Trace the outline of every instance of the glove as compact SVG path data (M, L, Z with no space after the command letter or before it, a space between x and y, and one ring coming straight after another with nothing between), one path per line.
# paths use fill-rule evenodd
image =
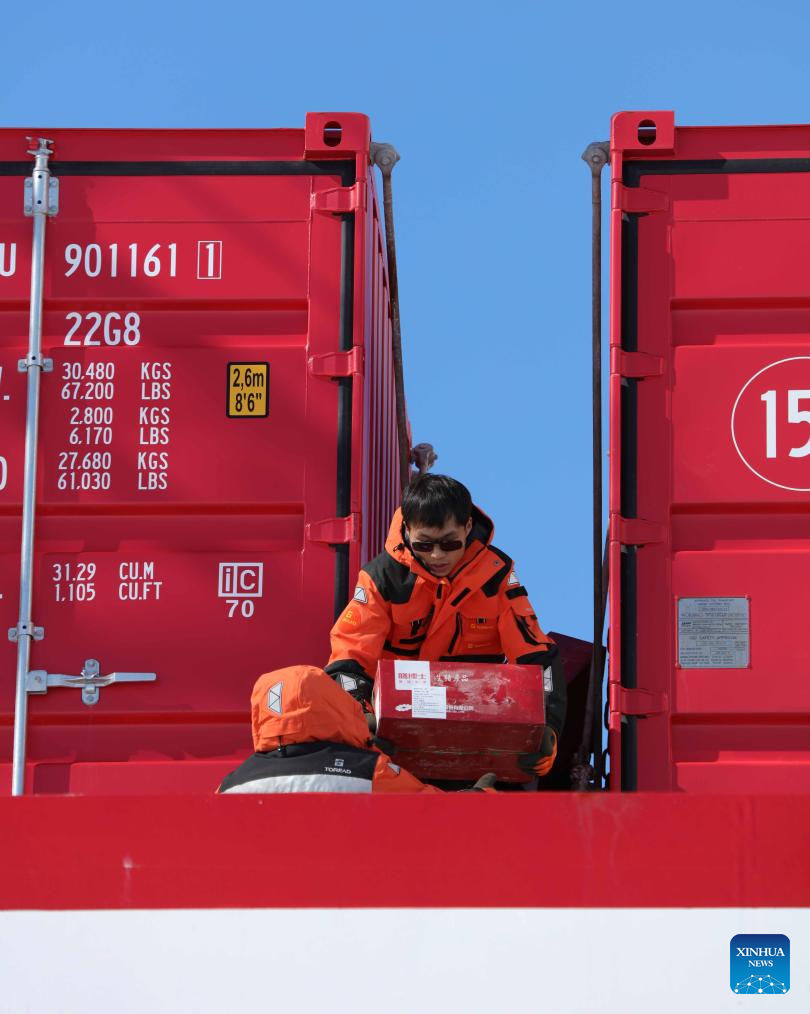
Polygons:
M328 673L333 680L351 695L358 703L369 702L371 699L373 687L373 680L361 675L343 672Z
M376 717L370 705L373 687L373 681L367 677L343 672L329 673L330 677L356 700L361 706L369 731L372 736L376 733Z
M396 746L392 741L372 735L371 745L383 753L390 757L396 753Z
M478 779L472 787L460 791L464 792L496 792L494 785L497 779L497 775L491 772L483 775Z
M521 754L518 758L518 765L520 769L528 773L543 776L550 771L557 754L557 735L552 727L546 725L539 749L536 753Z
M361 704L363 715L365 719L371 736L374 737L377 730L377 723L376 716L370 705L367 701L363 700Z

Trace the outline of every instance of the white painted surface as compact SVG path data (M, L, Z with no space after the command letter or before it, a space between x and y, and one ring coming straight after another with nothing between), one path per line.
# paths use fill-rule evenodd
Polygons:
M537 1011L543 1014L719 1014L757 1010L807 1013L810 1009L810 909L666 909L276 910L0 912L0 1010L5 1014L233 1014L380 1012L384 1014L520 1014ZM740 932L785 933L791 940L791 990L780 997L735 996L729 988L729 942Z

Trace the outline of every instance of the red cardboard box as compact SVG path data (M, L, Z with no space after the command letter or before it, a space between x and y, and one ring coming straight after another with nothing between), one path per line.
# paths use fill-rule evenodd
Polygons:
M474 780L486 772L496 772L500 781L525 782L530 778L517 767L517 755L538 750L545 720L542 667L507 664L386 660L378 664L373 697L378 737L394 744L393 759L421 778Z

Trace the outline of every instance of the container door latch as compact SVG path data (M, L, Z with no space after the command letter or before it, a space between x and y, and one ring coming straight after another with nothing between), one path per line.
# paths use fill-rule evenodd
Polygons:
M49 688L57 686L82 689L82 702L90 707L99 701L100 689L114 683L129 682L151 682L157 680L157 674L151 673L117 672L101 675L99 662L94 659L87 659L81 674L77 676L49 673L43 670L32 670L27 673L26 691L31 694L46 694Z
M609 693L609 704L611 712L623 715L643 717L651 715L666 713L669 709L668 695L663 692L652 691L641 688L627 688L615 683L611 683Z

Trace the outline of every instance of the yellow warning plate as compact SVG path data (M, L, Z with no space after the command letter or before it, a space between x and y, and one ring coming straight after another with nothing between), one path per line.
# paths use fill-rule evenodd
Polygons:
M269 416L269 363L227 363L227 418L257 418Z

